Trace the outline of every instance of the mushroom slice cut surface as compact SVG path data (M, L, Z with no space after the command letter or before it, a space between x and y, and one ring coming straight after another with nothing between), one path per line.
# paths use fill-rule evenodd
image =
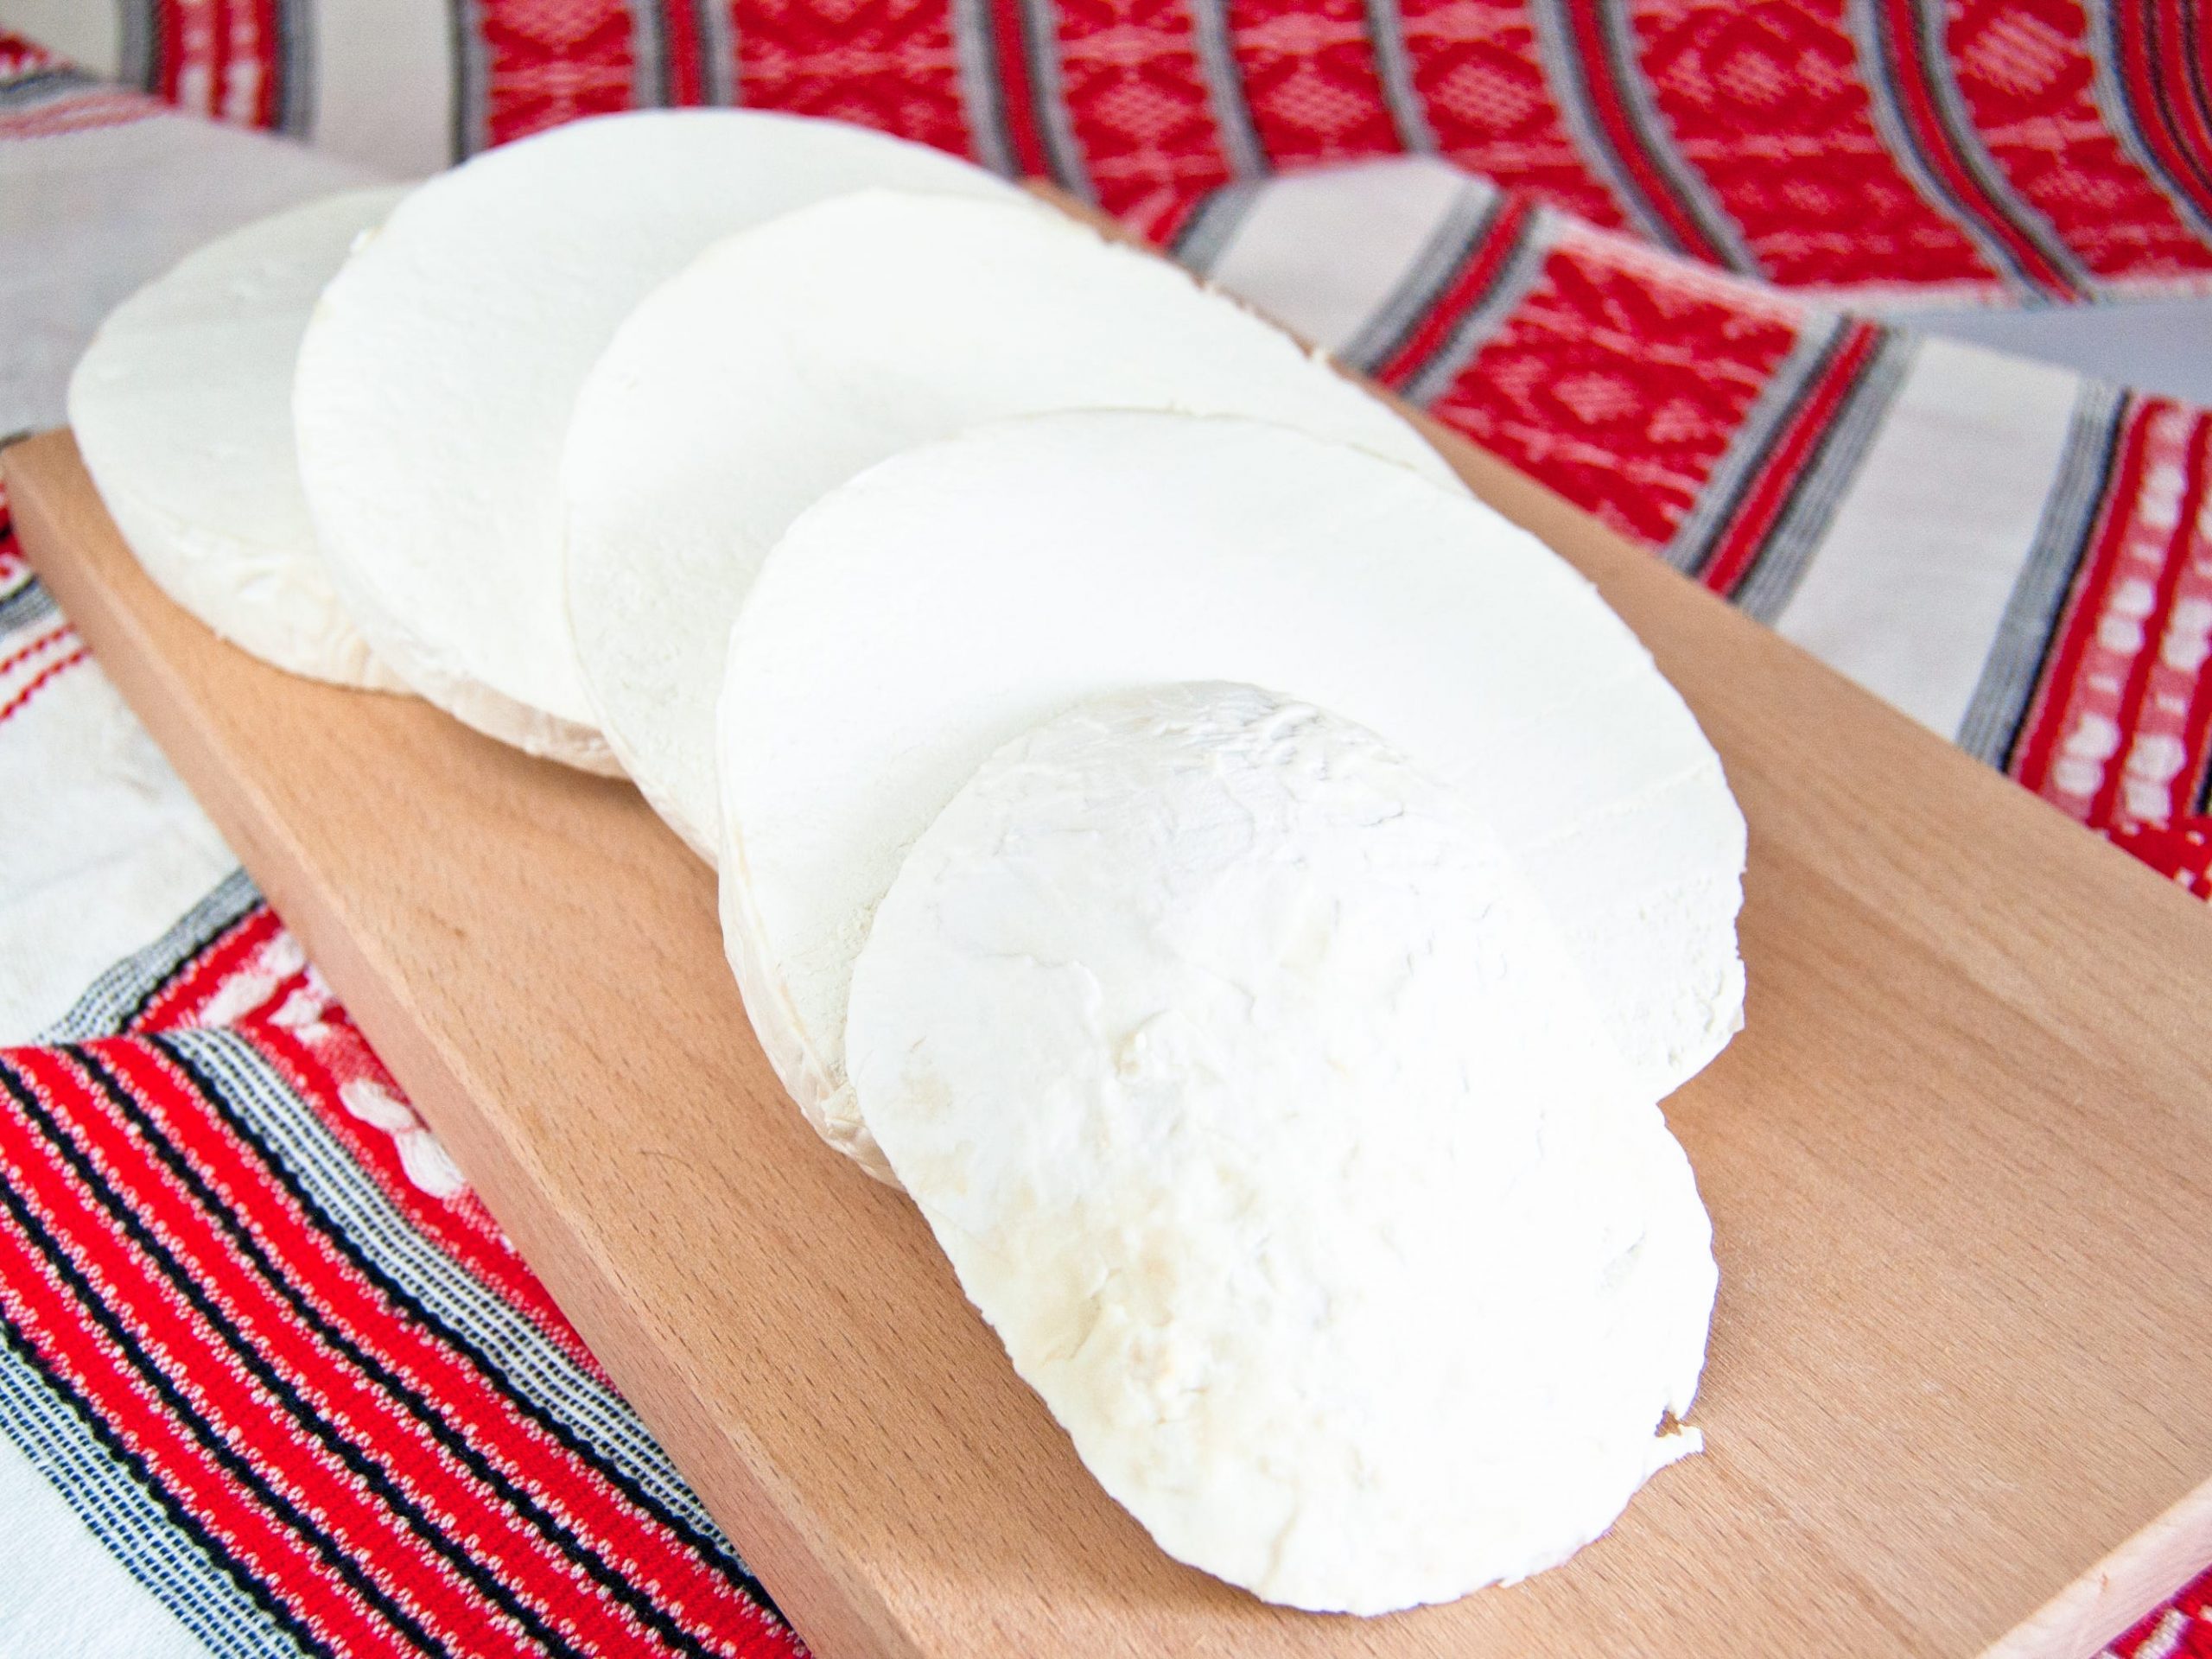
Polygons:
M397 690L404 684L378 661L341 604L320 555L302 493L290 408L298 348L317 296L362 234L381 222L406 190L383 186L325 197L264 218L206 245L124 302L103 323L75 369L68 391L68 417L86 466L124 537L151 578L175 602L241 649L291 672L346 685Z
M580 396L564 467L570 616L577 652L607 741L650 800L690 845L712 859L718 837L713 724L731 625L762 559L794 517L830 489L894 452L996 418L1070 408L1122 407L1252 415L1369 448L1458 486L1440 457L1407 422L1280 330L1159 257L1112 243L1065 214L1033 203L869 191L822 203L728 239L655 293L623 325Z
M1717 1284L1709 1224L1682 1149L1616 1053L1541 901L1469 804L1363 726L1246 684L1149 686L1077 705L998 749L921 834L880 906L854 975L847 1043L861 1112L980 1309L1101 1484L1172 1555L1282 1604L1367 1614L1449 1599L1552 1567L1608 1529L1649 1476L1701 1444L1677 1422L1695 1394Z
M1285 687L1376 731L1466 799L1513 853L1558 925L1605 1025L1650 1100L1700 1069L1740 1027L1744 980L1735 940L1745 829L1713 749L1637 639L1574 569L1480 502L1361 449L1243 418L1082 411L1007 421L901 454L860 475L802 515L765 563L732 633L717 740L723 804L721 905L725 944L763 1049L824 1138L886 1173L847 1089L842 1043L853 963L901 858L986 756L1020 733L1089 697L1158 683L1217 678Z
M1007 194L1011 187L944 154L842 124L755 111L649 111L583 120L486 153L418 187L329 283L302 347L295 404L302 477L320 542L340 592L378 655L426 696L472 726L527 750L601 772L618 769L599 735L569 643L561 582L560 453L577 390L621 319L652 289L722 235L823 197L869 185Z

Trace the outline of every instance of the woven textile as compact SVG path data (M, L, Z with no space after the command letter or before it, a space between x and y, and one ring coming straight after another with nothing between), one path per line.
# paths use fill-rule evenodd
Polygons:
M647 103L742 102L861 120L1071 188L1367 370L2191 890L2212 896L2212 522L2205 410L1894 329L1848 307L1895 292L2061 302L2198 289L2212 270L2212 128L2194 4L1747 4L1573 0L126 0L116 9L3 1L132 92L20 41L0 40L0 433L57 419L60 378L105 305L213 230L361 175L416 170L578 115ZM184 795L0 532L0 1425L119 1567L197 1643L216 1652L781 1652L797 1645ZM2118 1644L2126 1659L2211 1650L2200 1583ZM314 139L322 156L216 126L200 118Z

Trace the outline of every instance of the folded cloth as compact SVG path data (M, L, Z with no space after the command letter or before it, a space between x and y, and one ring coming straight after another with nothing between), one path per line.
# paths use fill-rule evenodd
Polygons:
M1691 4L1443 0L1161 8L1140 0L849 9L660 0L455 0L451 11L335 0L79 7L0 0L0 21L29 10L166 105L0 38L0 433L57 420L66 371L106 306L198 239L360 175L358 167L176 112L301 134L397 173L597 109L730 99L867 120L1085 194L2200 894L2212 892L2205 827L2212 719L2212 567L2201 524L2212 417L2191 404L1899 330L1862 308L1885 300L2078 300L2196 290L2212 270L2199 91L2147 9ZM796 1641L512 1252L0 535L0 1538L49 1531L57 1494L102 1547L70 1558L86 1593L57 1600L0 1566L0 1648L10 1652L412 1650L793 1651ZM2128 1659L2202 1644L2202 1581L2119 1644Z

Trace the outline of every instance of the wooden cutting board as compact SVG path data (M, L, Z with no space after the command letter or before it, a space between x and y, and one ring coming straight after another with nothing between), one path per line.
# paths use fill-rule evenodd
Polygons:
M2087 1655L2212 1554L2212 918L2164 882L1503 467L1447 436L1441 444L1481 492L1560 547L1643 634L1719 746L1752 830L1743 948L1750 969L1749 1030L1669 1108L1713 1211L1723 1277L1699 1421L1711 1451L1657 1478L1609 1536L1554 1573L1446 1607L1365 1622L1274 1611L1169 1560L1100 1492L961 1295L915 1211L815 1142L757 1052L720 953L710 875L624 786L524 759L413 702L291 679L223 645L158 594L118 540L63 433L9 451L6 477L24 543L41 574L480 1191L815 1649L829 1659L1081 1656L1662 1656Z

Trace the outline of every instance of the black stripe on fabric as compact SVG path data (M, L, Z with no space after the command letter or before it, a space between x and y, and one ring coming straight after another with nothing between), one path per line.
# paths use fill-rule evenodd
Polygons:
M535 1497L446 1422L430 1400L385 1363L365 1351L284 1277L263 1247L109 1068L89 1051L73 1045L64 1050L137 1132L142 1141L289 1309L321 1339L402 1406L442 1448L524 1516L537 1533L572 1561L609 1598L623 1605L678 1651L705 1653L709 1650L657 1605L621 1579L601 1555L587 1545Z
M0 635L16 632L42 622L57 613L58 607L42 582L33 576L0 599Z
M1974 181L1988 207L2084 295L2095 292L2094 280L2054 226L2029 201L2019 196L1986 149L1951 76L1951 56L1945 35L1948 0L1910 0L1920 43L1917 56L1925 68L1923 83L1955 160Z
M1539 207L1524 214L1488 284L1470 300L1437 350L1400 378L1402 395L1425 408L1451 388L1482 346L1521 302L1541 274L1551 245L1550 211Z
M1877 129L1923 195L1946 214L2003 278L2020 293L2042 297L2044 287L2029 274L2012 251L1938 175L1898 105L1897 90L1909 73L1901 58L1881 0L1848 0L1859 22L1853 32L1859 36L1863 58L1870 47L1872 60L1861 65L1876 118Z
M1573 25L1577 8L1592 0L1528 0L1527 15L1536 41L1539 60L1570 139L1610 190L1635 229L1655 244L1684 257L1699 257L1685 247L1634 177L1597 114L1588 66L1575 41Z
M631 68L631 106L638 108L669 107L672 103L672 66L666 45L660 0L626 0L626 7L630 22Z
M534 1397L509 1385L497 1363L479 1345L366 1255L297 1178L286 1161L174 1037L156 1034L145 1039L184 1077L204 1103L255 1153L274 1182L283 1188L340 1256L427 1332L476 1370L487 1386L512 1403L515 1409L683 1541L725 1580L781 1618L765 1587L729 1551L655 1496Z
M1961 747L2001 771L2010 771L2037 690L2048 672L2062 617L2104 512L2127 426L2130 400L2112 387L2085 384L2075 410L2065 454L1956 739Z
M48 1045L122 1033L143 1018L148 1007L224 937L242 923L261 904L260 895L242 870L234 870L152 943L108 967L80 995L70 1011L41 1036Z
M453 73L450 136L451 160L457 162L473 155L488 137L487 92L482 45L478 33L475 0L447 0Z
M366 1486L406 1528L453 1568L458 1576L524 1629L545 1649L567 1659L585 1659L585 1654L495 1575L487 1572L360 1447L339 1432L252 1342L113 1187L104 1173L10 1068L0 1067L0 1080L28 1118L36 1122L44 1139L134 1246L145 1255L181 1301L200 1318L296 1425Z
M33 69L0 83L0 110L17 110L32 106L74 92L91 89L98 84L93 78L68 66Z
M506 1388L527 1395L598 1452L599 1457L655 1500L654 1513L676 1515L690 1524L682 1535L703 1540L740 1571L745 1570L734 1548L631 1407L526 1313L416 1227L265 1053L233 1031L179 1032L173 1044L194 1057L232 1105L361 1253L481 1353L489 1354Z
M1251 112L1229 14L1230 0L1185 0L1193 31L1201 73L1218 136L1218 144L1235 179L1262 177L1273 169Z
M1016 0L1022 54L1028 70L1030 99L1039 139L1055 182L1094 207L1097 197L1084 163L1084 154L1072 129L1059 74L1056 10L1052 0Z
M121 84L150 91L153 86L157 60L159 0L113 0L119 20L117 80Z
M0 1340L14 1360L29 1372L69 1417L78 1434L96 1446L157 1507L166 1525L202 1555L211 1573L227 1580L254 1610L296 1643L291 1651L316 1659L335 1659L334 1651L226 1546L200 1526L200 1522L147 1464L46 1359L0 1303ZM132 1554L116 1550L118 1560L189 1628L209 1618L235 1618L235 1611L185 1601L146 1573ZM79 1504L81 1491L57 1488L100 1541L115 1550L115 1542Z
M1487 241L1507 201L1503 191L1486 188L1471 181L1461 187L1452 205L1376 311L1363 323L1339 355L1349 365L1366 372L1391 360L1421 327L1476 251Z
M1785 402L1767 413L1754 450L1740 459L1711 513L1700 512L1708 531L1695 550L1683 550L1677 562L1670 547L1670 562L1685 574L1701 580L1719 545L1766 468L1776 445L1790 427L1808 398L1824 379L1851 336L1848 319L1833 318L1827 334L1813 358L1789 388Z
M738 69L734 41L731 37L731 0L689 0L693 9L695 38L698 43L702 99L708 105L726 106L736 102Z
M2212 87L2209 87L2203 72L2197 11L2199 0L2179 0L2178 10L2183 43L2181 60L2186 81L2186 90L2201 121L2212 128Z
M1001 44L989 0L950 0L950 13L959 79L979 163L1004 177L1018 177L1021 171L998 66Z
M313 42L314 16L312 0L276 0L274 8L276 22L275 58L279 79L276 105L280 130L289 135L305 138L312 135L315 108Z
M1397 0L1363 0L1363 20L1375 69L1401 148L1408 154L1433 154L1440 148L1414 76L1405 41L1402 17Z
M2183 137L2181 126L2175 115L2164 71L2166 61L2157 38L2155 10L2144 7L2144 24L2151 35L2150 49L2145 55L2151 68L2147 75L2155 119L2161 125L2200 189L2212 191L2212 178L2208 176L2202 163ZM2133 108L2135 102L2129 93L2127 78L2122 71L2114 77L2124 100ZM2184 1L2183 9L2184 19L2189 20L2190 10ZM2137 120L2142 120L2142 112L2137 111ZM2190 28L2190 21L2185 21L2184 29Z
M1853 477L1901 385L1915 346L1885 327L1786 491L1770 529L1727 597L1758 621L1771 625L1787 602L1827 529L1842 493Z
M1188 213L1170 240L1167 251L1188 269L1202 276L1211 276L1255 203L1265 181L1257 179L1239 181L1214 188Z
M1710 197L1700 177L1677 149L1644 78L1627 7L1618 0L1595 0L1595 22L1605 55L1625 116L1643 156L1666 184L1678 210L1691 221L1719 258L1710 262L1740 274L1764 276L1738 227L1721 204Z
M390 1625L429 1653L448 1652L409 1611L397 1604L328 1536L220 1436L198 1412L75 1265L62 1245L8 1183L0 1181L0 1205L86 1313L86 1320L102 1332L191 1439L317 1555ZM0 1058L0 1086L22 1103L30 1094L12 1067Z

